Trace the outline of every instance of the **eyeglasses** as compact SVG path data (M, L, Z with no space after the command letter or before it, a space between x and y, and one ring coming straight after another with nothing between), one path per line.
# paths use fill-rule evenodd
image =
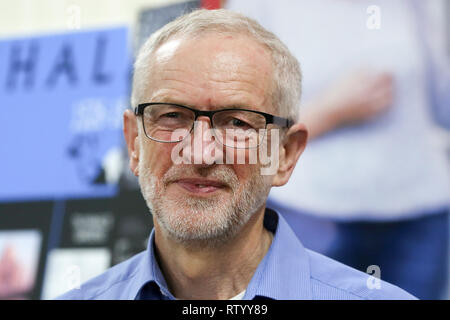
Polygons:
M195 122L199 116L205 116L209 118L215 137L225 146L236 148L254 148L259 146L264 136L268 124L273 124L283 128L292 126L294 122L292 120L253 110L235 108L223 109L212 111L202 111L178 104L153 102L140 104L134 111L136 116L142 116L142 121L145 134L149 139L160 142L169 143L173 143L182 141L192 132Z

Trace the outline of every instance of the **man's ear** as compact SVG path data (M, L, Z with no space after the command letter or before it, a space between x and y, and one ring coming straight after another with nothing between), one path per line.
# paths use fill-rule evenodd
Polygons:
M132 172L137 176L139 175L138 167L139 161L139 150L138 130L136 118L132 110L127 109L124 113L123 120L124 121L123 126L124 135L126 142L128 151L129 161L129 165Z
M291 175L300 156L304 150L306 146L308 134L306 127L300 123L296 123L288 130L283 140L280 148L279 159L279 164L277 172L274 177L272 182L272 186L281 186L287 183Z

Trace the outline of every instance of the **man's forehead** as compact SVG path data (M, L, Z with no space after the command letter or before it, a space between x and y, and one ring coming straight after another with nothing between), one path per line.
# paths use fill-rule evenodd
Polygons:
M179 56L182 61L193 57L201 58L205 64L208 57L212 60L218 61L230 59L230 65L234 63L242 62L244 58L251 62L271 65L271 58L270 53L267 48L260 44L252 38L244 34L234 33L223 33L207 32L200 35L192 36L174 37L168 40L158 47L154 54L153 59L156 64L165 62Z
M247 36L238 34L216 34L209 33L193 37L174 38L167 41L156 50L151 62L150 85L148 93L148 99L154 101L168 95L168 102L178 102L182 104L223 107L233 104L245 104L264 111L273 111L266 109L272 86L272 63L270 55L264 47Z

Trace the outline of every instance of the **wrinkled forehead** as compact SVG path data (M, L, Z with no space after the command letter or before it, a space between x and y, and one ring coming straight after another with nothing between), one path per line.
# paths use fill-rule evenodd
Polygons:
M239 79L243 81L251 81L268 93L272 87L273 70L271 54L268 49L245 34L215 33L211 32L195 36L173 37L158 47L150 58L151 71L148 80L152 81L172 75L176 76L176 71L183 72L183 76L199 78L199 80L224 82Z

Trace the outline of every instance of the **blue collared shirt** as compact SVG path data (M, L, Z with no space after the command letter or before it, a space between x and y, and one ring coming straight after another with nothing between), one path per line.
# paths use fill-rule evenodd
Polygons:
M368 275L310 250L305 249L282 216L271 209L265 209L264 227L274 233L273 241L267 253L258 266L245 292L243 300L260 299L271 299L298 300L317 299L321 300L332 299L414 299L414 297L403 290L382 280L379 286L369 284L375 279ZM60 299L96 299L105 300L126 299L130 300L135 299L170 300L175 298L170 292L166 282L156 259L154 247L154 229L150 237L147 250L111 268L102 274L81 285L80 289L74 289L57 298Z

